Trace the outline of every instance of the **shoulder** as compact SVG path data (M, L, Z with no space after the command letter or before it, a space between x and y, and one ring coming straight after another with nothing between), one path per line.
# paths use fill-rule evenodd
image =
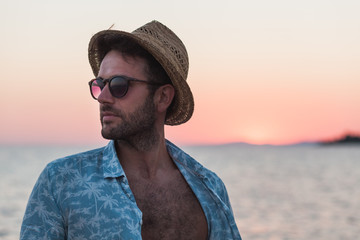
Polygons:
M46 172L50 175L57 175L63 173L70 172L76 169L87 167L94 167L99 166L100 162L101 162L104 154L104 147L101 148L93 149L88 151L82 152L60 158L48 163L44 170Z
M101 147L101 148L94 149L87 151L74 154L57 159L53 161L48 164L49 167L56 167L64 165L71 163L81 163L88 162L103 156L104 148L105 147Z
M92 181L98 178L102 177L102 162L103 148L99 148L92 150L75 154L57 159L47 164L41 173L33 189L32 195L40 199L44 197L58 200L55 201L60 201L67 195L71 194L80 186L79 184L86 181Z

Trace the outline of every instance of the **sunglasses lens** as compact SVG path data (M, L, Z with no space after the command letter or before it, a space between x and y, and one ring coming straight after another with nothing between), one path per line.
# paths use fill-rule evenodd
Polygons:
M128 88L128 81L125 79L120 77L116 77L112 79L110 83L110 90L113 96L119 98L123 97L127 92Z
M97 99L99 96L102 90L103 86L103 84L101 80L94 80L91 85L91 92L94 98Z

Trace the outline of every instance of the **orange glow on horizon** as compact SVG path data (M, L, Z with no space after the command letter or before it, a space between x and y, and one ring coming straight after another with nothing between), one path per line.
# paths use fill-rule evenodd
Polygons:
M340 1L329 2L323 1L316 2L300 1L295 4L290 1L275 3L268 1L233 1L228 4L206 4L207 11L202 11L199 19L199 7L204 8L203 3L187 9L187 19L181 17L183 11L173 12L173 6L148 2L140 11L136 2L114 2L112 9L105 4L89 2L84 12L83 3L75 1L41 2L4 0L0 5L2 30L3 36L1 40L2 92L0 96L0 144L103 144L108 141L101 138L98 105L90 96L88 82L93 76L88 60L87 49L91 36L115 23L114 29L132 31L157 16L161 22L170 27L183 41L188 51L190 64L188 81L195 99L195 110L192 120L180 126L166 127L166 137L175 143L184 144L219 144L233 142L245 142L255 144L287 144L317 141L336 138L350 132L360 133L360 65L359 4L355 1L344 3ZM194 2L185 1L183 6L194 6ZM122 15L118 15L118 9L126 9ZM133 16L134 11L142 13Z

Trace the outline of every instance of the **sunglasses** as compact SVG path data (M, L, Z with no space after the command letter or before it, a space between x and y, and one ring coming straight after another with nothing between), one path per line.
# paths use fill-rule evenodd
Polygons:
M97 100L102 91L106 84L107 83L108 83L109 89L113 97L120 98L124 97L127 93L129 86L129 81L145 83L150 85L159 86L161 85L159 84L153 83L148 81L132 78L125 76L115 76L109 79L104 79L100 77L94 79L89 82L90 90L92 97L96 100Z

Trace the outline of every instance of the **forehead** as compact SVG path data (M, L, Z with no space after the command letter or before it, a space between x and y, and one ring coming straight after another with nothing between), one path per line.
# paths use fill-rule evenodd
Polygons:
M147 64L145 59L138 57L126 56L120 52L115 50L111 50L106 54L101 63L100 66L98 77L107 78L117 75L124 75L130 77L142 79L146 76L146 72Z

